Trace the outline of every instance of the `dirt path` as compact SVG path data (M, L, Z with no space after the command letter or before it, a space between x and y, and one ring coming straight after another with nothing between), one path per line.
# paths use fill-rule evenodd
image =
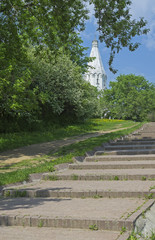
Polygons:
M108 131L101 131L83 135L77 136L76 136L73 138L68 138L61 140L57 140L49 142L47 142L39 144L35 144L27 146L12 150L7 151L0 153L0 164L7 164L16 163L25 160L41 157L48 154L50 151L55 150L61 147L72 144L72 143L76 143L80 141L83 141L89 138L103 135L107 133L114 132L121 130L127 129L129 128L118 128L120 129L116 129ZM129 127L130 128L134 126Z

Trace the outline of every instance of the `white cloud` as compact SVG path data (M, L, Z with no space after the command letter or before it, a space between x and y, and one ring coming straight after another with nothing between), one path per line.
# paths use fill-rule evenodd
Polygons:
M146 37L145 36L144 43L146 44L147 48L151 50L155 49L155 19L150 26L150 31Z
M86 5L86 6L89 11L89 17L90 17L88 21L92 23L96 28L97 26L97 21L95 17L94 16L95 13L94 8L94 4L89 4L89 1Z
M94 11L94 4L89 4L89 2L87 2L86 7L89 11L89 13L90 21L93 17L95 12Z

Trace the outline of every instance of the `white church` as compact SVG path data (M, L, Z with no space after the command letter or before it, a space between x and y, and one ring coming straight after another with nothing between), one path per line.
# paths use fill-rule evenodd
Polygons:
M86 81L90 82L90 84L98 88L98 90L102 90L106 89L107 85L106 87L107 80L107 76L104 69L101 58L98 46L98 42L97 40L93 40L92 45L91 54L90 52L90 57L93 57L94 59L93 61L89 63L88 70L84 77Z

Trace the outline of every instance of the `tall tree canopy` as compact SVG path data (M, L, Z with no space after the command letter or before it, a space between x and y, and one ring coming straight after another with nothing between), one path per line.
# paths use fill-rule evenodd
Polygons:
M15 59L19 57L23 51L22 46L26 46L28 44L32 44L40 47L44 45L48 46L55 54L61 46L70 55L72 60L81 65L84 63L83 58L84 56L83 51L84 49L81 45L82 42L76 31L83 31L85 27L85 21L89 18L88 15L87 3L94 4L95 14L98 24L98 29L101 41L104 41L107 47L111 49L111 53L109 62L110 70L115 72L112 67L112 63L115 53L120 51L124 47L128 47L130 51L134 51L138 47L139 43L132 43L132 38L137 35L146 34L149 30L145 28L146 22L142 17L139 21L133 20L129 10L132 0L57 0L1 0L0 7L1 11L0 18L0 23L2 31L0 38L1 42L1 47L5 48L4 52L7 57Z
M131 0L33 0L0 0L0 27L1 31L0 38L0 121L7 124L7 121L16 122L22 119L31 120L35 118L38 120L40 116L50 112L61 115L67 112L68 116L72 114L78 118L85 118L91 115L98 107L97 91L82 79L82 75L86 69L88 59L84 53L84 49L79 33L85 29L85 22L89 17L88 4L94 4L95 14L98 24L98 29L100 36L100 40L105 42L106 46L111 49L111 53L109 62L110 70L114 71L112 67L112 63L115 53L120 51L124 47L129 47L130 52L134 50L138 47L138 43L132 44L132 38L137 35L145 34L149 31L146 28L146 22L143 18L138 21L132 19L129 9ZM4 130L3 126L0 131Z

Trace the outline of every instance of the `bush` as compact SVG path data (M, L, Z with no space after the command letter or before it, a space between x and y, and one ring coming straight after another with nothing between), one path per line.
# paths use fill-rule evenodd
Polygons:
M57 123L63 125L84 120L93 116L99 107L98 93L97 89L84 80L83 77L81 68L70 60L69 56L65 55L63 51L59 51L58 55L56 56L46 49L42 50L39 54L36 55L35 48L30 48L27 53L27 58L24 65L18 64L9 70L9 74L7 76L6 81L2 81L2 87L0 92L1 94L0 101L1 105L0 110L0 132L2 133L6 132L31 131L40 129L44 124L44 122L48 123Z

